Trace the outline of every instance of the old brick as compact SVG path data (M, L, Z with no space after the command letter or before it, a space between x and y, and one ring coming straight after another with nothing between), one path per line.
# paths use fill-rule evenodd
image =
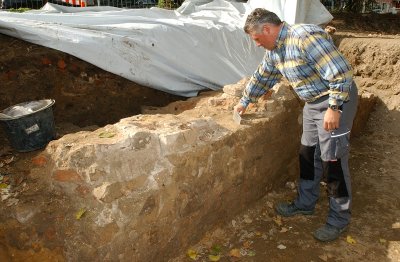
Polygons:
M123 196L122 188L122 184L120 183L115 183L108 186L107 187L104 198L102 200L107 203L110 203L115 200Z
M42 155L39 155L33 158L32 159L32 163L36 166L41 167L46 165L48 160L47 159L46 157Z
M94 173L89 174L90 178L91 183L92 182L97 181L101 178L107 174L105 172L96 170Z
M75 191L79 194L77 195L83 198L85 198L90 191L90 189L86 186L82 185L78 185L75 189Z
M82 180L80 176L76 171L72 170L58 170L54 172L53 179L62 182L79 182Z
M112 184L108 182L106 182L101 185L93 190L93 194L97 199L107 203L110 203L124 195L124 193L122 189L122 183L117 182L117 183Z

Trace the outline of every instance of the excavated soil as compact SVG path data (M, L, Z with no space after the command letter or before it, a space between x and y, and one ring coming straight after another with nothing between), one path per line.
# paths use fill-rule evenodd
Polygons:
M335 41L354 67L356 81L361 91L368 91L378 96L378 102L363 131L358 137L353 137L350 163L354 198L352 223L347 232L336 241L324 245L314 240L311 233L324 222L328 207L326 194L322 194L314 215L306 217L283 218L276 216L272 206L278 202L292 199L296 193L295 187L296 176L272 191L266 191L266 196L233 219L221 218L221 222L198 243L193 245L188 255L186 250L181 250L182 255L170 261L191 261L195 257L200 261L377 261L400 261L400 174L400 122L400 16L386 15L363 15L337 14L330 24L336 27ZM170 95L137 85L66 54L27 43L0 34L0 110L20 102L45 98L53 98L57 101L54 110L58 136L84 129L90 129L116 122L121 118L143 112L151 112L153 107L163 106L183 98ZM62 195L50 193L39 181L40 172L33 168L44 164L34 157L40 154L40 150L28 153L18 153L11 148L2 130L0 133L0 172L3 177L1 183L11 185L18 194L17 201L11 204L18 210L17 217L8 217L6 201L0 201L0 261L64 261L69 259L63 255L63 244L58 235L80 234L70 230L66 225L63 232L57 232L49 224L64 221L58 211L65 201ZM28 225L23 224L30 218L31 211L38 202L48 204L48 210ZM193 104L189 102L178 102L168 108L168 114L192 108ZM167 261L164 257L158 261Z

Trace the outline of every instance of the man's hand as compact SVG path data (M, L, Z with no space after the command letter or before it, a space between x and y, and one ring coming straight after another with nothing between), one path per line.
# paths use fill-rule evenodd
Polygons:
M240 103L238 103L234 108L234 110L238 112L240 114L238 115L243 115L245 113L246 109L246 107L245 107Z
M330 108L328 108L324 116L324 129L329 132L338 128L339 128L339 122L341 113L342 112L333 110Z

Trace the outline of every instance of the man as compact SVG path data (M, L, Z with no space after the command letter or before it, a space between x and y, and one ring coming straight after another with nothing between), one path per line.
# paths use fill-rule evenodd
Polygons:
M300 169L300 178L297 198L291 203L279 203L276 207L276 211L281 215L286 217L298 214L307 215L312 215L319 196L319 184L324 173L327 177L327 182L329 201L330 206L326 224L314 232L314 237L323 242L335 240L346 228L350 221L351 194L350 177L348 164L349 150L349 136L356 110L358 97L357 90L352 78L352 69L342 54L338 51L329 35L322 29L315 25L295 25L291 26L281 21L276 14L261 8L257 8L248 16L244 29L256 43L266 49L265 55L260 65L249 81L238 104L234 109L240 114L245 113L247 105L251 102L255 102L283 77L287 79L299 97L306 102L303 111L303 131L299 155Z

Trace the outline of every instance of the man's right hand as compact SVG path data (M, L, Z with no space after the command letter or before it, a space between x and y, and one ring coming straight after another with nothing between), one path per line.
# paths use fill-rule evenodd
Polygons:
M247 108L240 103L238 103L234 108L234 110L238 112L240 114L238 115L243 115L245 113L246 109Z

